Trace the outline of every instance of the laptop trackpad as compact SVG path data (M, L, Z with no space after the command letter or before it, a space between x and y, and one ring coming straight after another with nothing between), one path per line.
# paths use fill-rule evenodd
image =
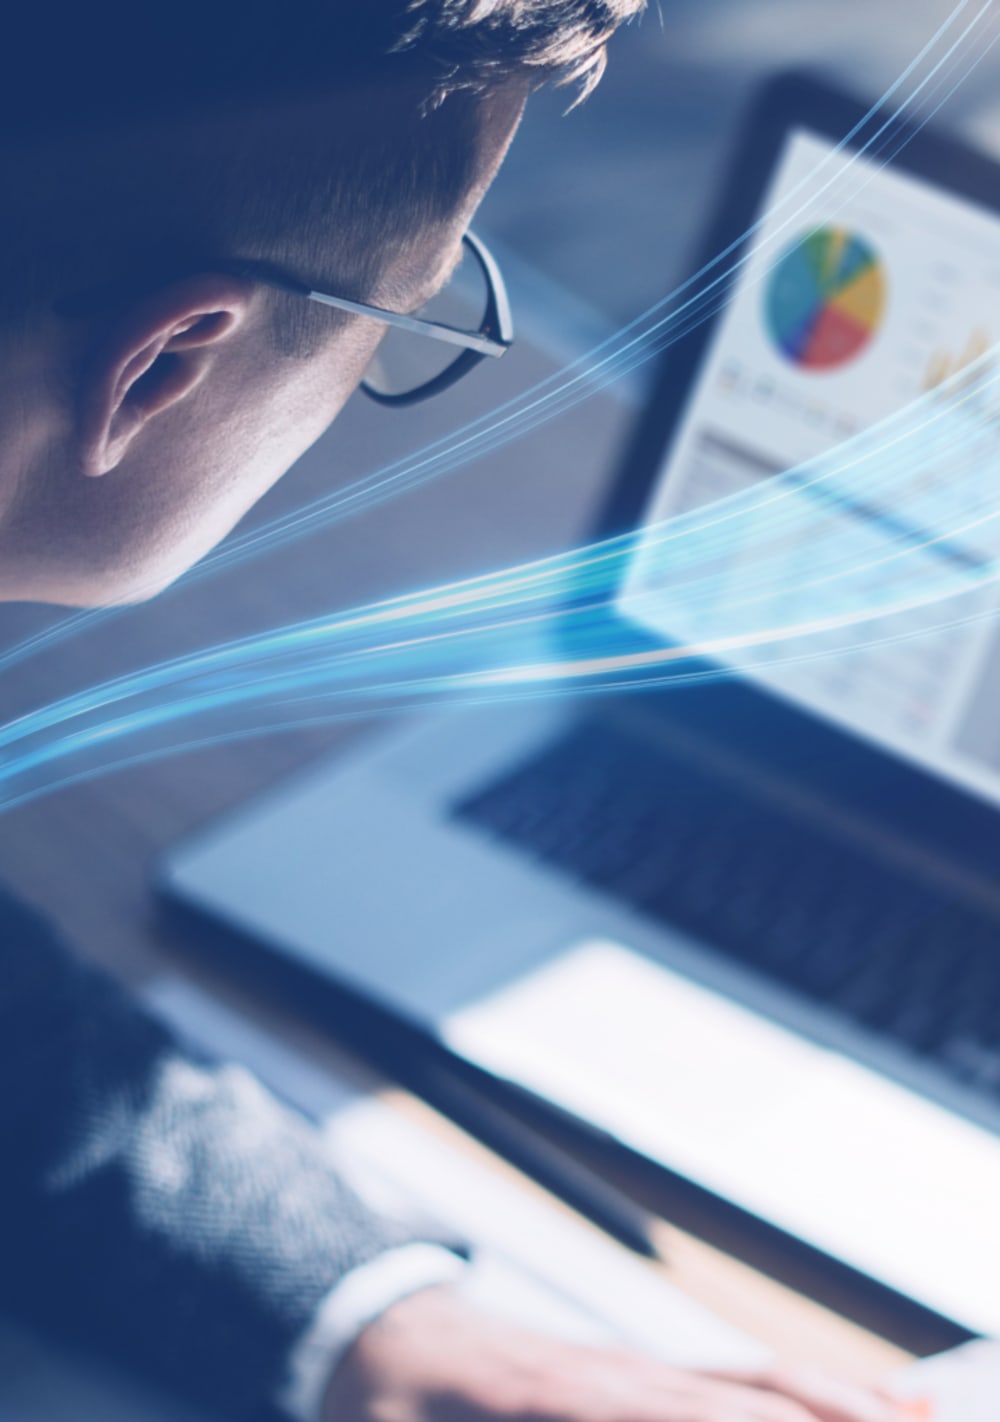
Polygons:
M519 1080L598 1124L648 1155L780 1227L977 1331L1000 1332L1000 1232L996 1227L996 1203L1000 1196L1000 1139L834 1052L824 1049L614 942L584 942L493 996L451 1017L444 1028L448 1042L491 1069Z

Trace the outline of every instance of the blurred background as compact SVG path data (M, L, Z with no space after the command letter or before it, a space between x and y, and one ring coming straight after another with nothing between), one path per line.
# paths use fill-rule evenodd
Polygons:
M608 71L598 90L568 117L566 91L537 94L501 175L488 196L478 226L610 322L620 325L664 295L682 274L744 109L756 85L777 68L805 66L821 71L864 98L874 100L891 86L956 8L952 0L668 0L653 0L643 20L618 35L612 46ZM988 148L1000 151L1000 49L985 52L942 111L939 121ZM969 5L963 17L967 22L980 7Z

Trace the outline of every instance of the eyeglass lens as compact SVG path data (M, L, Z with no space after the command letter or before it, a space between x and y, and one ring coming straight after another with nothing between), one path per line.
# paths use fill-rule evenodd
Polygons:
M379 394L394 396L408 394L436 379L463 355L461 348L414 333L388 328L365 374L365 383ZM486 316L490 294L486 275L474 254L465 246L461 261L446 286L430 300L412 314L422 319L473 332L480 331Z

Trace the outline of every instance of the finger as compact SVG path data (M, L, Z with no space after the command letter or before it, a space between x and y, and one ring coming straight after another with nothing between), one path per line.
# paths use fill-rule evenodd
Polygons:
M718 1381L710 1398L706 1396L705 1401L711 1404L710 1417L717 1417L725 1422L819 1422L818 1414L790 1397L771 1391ZM700 1406L692 1415L701 1416Z
M616 1415L616 1422L819 1422L817 1415L792 1399L751 1387L695 1373L681 1373L661 1387L654 1386L625 1401L625 1410Z
M908 1422L932 1422L936 1409L931 1399L927 1397L912 1397L902 1398L895 1395L891 1389L881 1386L877 1390L878 1395L896 1408L900 1416Z
M612 1407L601 1409L605 1422L822 1422L819 1415L798 1401L754 1385L746 1385L723 1375L717 1376L655 1365L647 1371L635 1366L634 1358L625 1372L617 1371L615 1378L603 1378L602 1403L612 1402ZM566 1412L564 1422L572 1422L572 1414ZM608 1387L609 1380L618 1387Z
M719 1371L708 1374L721 1381L727 1381L792 1400L809 1411L821 1422L900 1422L904 1415L898 1406L875 1391L839 1381L805 1369L778 1366L756 1371Z

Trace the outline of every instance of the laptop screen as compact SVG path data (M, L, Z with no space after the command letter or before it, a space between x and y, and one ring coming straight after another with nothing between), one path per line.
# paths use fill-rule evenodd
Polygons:
M647 529L821 458L978 362L1000 337L1000 216L906 172L840 149L828 138L798 127L786 139L761 209L762 216L706 350L700 371L657 478L641 525ZM800 657L711 650L711 656L804 709L883 746L992 802L1000 802L1000 623L994 615L997 593L980 590L969 615L943 618L940 603L899 613L887 631L886 618L858 623L835 655L822 655L822 641L802 639ZM644 555L652 534L641 540L617 603L619 614L672 643L703 639L705 622L678 591L662 593ZM878 543L900 538L900 522L860 497L837 508L836 521L863 544L876 581L886 568ZM739 569L760 533L760 520L730 520L727 536L710 547L716 586L740 597ZM783 526L786 598L794 599L810 563L808 518ZM715 627L738 617L717 590ZM930 550L936 558L968 559L975 552L943 545Z

